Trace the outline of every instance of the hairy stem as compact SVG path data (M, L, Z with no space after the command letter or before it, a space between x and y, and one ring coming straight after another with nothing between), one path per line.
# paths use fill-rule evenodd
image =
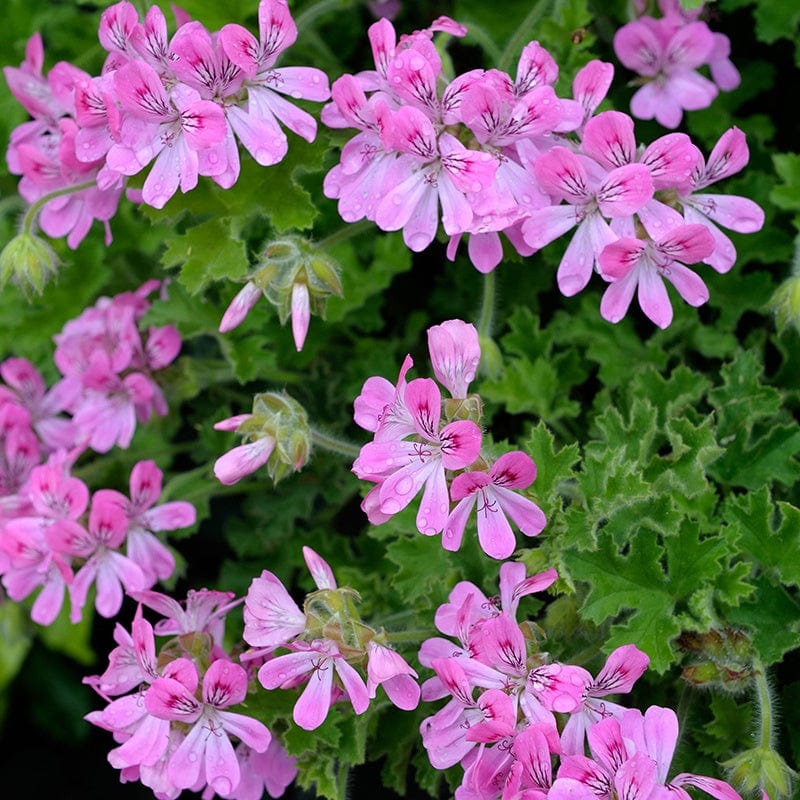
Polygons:
M758 709L760 747L766 750L771 750L773 745L774 713L772 703L772 696L769 689L764 666L759 659L754 659L753 663L755 692Z
M357 458L360 452L360 447L351 443L332 436L312 427L311 429L312 443L321 448L353 459Z
M493 326L496 295L496 274L494 270L484 275L483 296L479 320L477 328L479 336L490 338Z
M32 235L34 226L39 213L45 204L58 197L97 187L96 181L94 180L56 190L36 200L27 210L23 218L22 225L22 234Z
M345 225L324 238L315 243L315 247L319 249L325 249L356 236L370 228L374 228L374 223L366 219Z

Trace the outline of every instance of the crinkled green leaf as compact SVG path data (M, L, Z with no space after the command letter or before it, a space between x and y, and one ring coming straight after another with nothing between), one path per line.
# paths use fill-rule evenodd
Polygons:
M773 584L765 575L754 580L756 591L751 598L727 612L727 620L732 624L745 626L751 631L753 646L765 665L769 665L780 661L786 653L800 646L800 603L782 586Z
M800 509L786 502L773 503L768 486L762 486L758 490L739 495L732 495L727 498L723 511L724 518L731 526L731 532L737 534L737 546L759 565L764 572L786 584L800 586Z
M186 232L168 239L166 248L161 260L164 267L169 268L181 266L180 281L191 293L197 293L213 281L223 279L239 279L246 275L249 268L246 249L244 243L232 237L230 219L216 217L188 228Z
M717 434L719 444L725 448L724 454L710 465L709 473L726 484L745 487L754 490L771 481L777 481L790 486L800 477L800 464L796 457L800 450L800 426L784 411L781 392L761 382L762 367L759 357L752 351L742 351L736 359L721 369L723 384L709 392L709 400L717 411L718 419Z

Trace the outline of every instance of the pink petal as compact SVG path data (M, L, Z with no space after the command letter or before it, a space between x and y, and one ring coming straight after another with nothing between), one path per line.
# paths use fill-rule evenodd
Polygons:
M602 183L597 193L597 204L604 215L612 217L620 217L635 213L653 197L654 190L652 178L647 167L641 164L630 164L610 171Z
M610 322L615 323L619 322L626 314L631 302L639 280L639 270L631 270L628 274L610 284L607 288L601 301L600 311L603 318Z
M595 116L586 123L581 144L582 151L596 160L606 168L611 169L633 163L636 155L636 145L633 120L626 114L615 111L606 111Z
M231 485L237 482L247 475L257 470L267 462L275 447L276 443L274 438L270 436L265 436L256 441L236 447L219 458L214 464L214 473L218 480L225 485Z
M333 673L334 669L332 659L324 658L318 667L314 668L309 677L308 682L293 710L293 718L296 724L305 730L314 730L324 722L330 708Z
M661 276L651 263L647 263L639 270L638 297L640 306L647 317L662 329L668 327L672 320L673 313L671 304Z

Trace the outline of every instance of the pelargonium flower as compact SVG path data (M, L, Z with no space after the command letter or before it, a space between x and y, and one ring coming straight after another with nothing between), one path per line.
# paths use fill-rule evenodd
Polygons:
M517 542L507 519L506 513L526 536L534 536L541 532L546 523L545 516L536 504L511 490L527 488L536 478L536 466L530 457L519 451L502 454L487 472L479 471L464 472L455 477L451 486L451 498L457 503L445 522L442 544L446 550L459 550L468 517L477 502L477 525L479 541L483 550L493 558L502 559L509 558Z
M369 703L369 693L360 675L345 660L334 642L326 639L320 639L310 643L296 642L291 646L292 652L269 660L259 669L258 678L265 689L293 688L307 681L306 686L294 706L293 717L296 724L306 730L313 730L320 726L327 717L334 695L333 677L335 672L356 714L365 713Z
M460 420L446 424L439 430L441 414L441 393L432 379L415 379L406 386L403 400L411 415L419 441L374 441L365 445L353 465L353 471L359 478L378 482L377 492L380 513L391 515L398 513L425 487L417 518L418 531L427 535L436 534L444 528L449 508L449 498L445 470L460 470L472 464L480 453L481 433L477 425L469 420Z
M202 700L198 700L195 694L199 680L196 666L186 659L178 659L171 665L184 661L186 667L178 678L158 677L144 695L145 708L155 717L190 726L185 737L169 759L167 766L168 777L178 789L190 788L207 783L210 787L223 793L229 793L239 784L241 771L229 737L233 735L258 752L266 751L272 736L262 723L246 715L226 710L230 706L239 704L246 698L248 679L245 669L226 659L218 659L209 666L202 678Z
M630 113L641 119L655 119L666 128L676 128L680 123L684 110L696 110L709 107L719 92L715 84L697 72L697 68L706 63L714 45L713 34L704 22L692 22L675 29L667 21L644 18L627 24L617 31L614 37L614 49L622 64L646 78L646 83L632 96Z
M695 263L709 256L714 251L714 239L703 225L685 225L673 229L660 239L637 239L624 237L608 245L601 253L599 259L601 276L612 282L604 294L601 303L601 315L610 322L618 322L626 313L637 287L639 303L646 316L663 330L672 322L672 308L663 281L664 277L673 284L683 299L692 306L700 306L708 300L708 290L701 278L681 263Z

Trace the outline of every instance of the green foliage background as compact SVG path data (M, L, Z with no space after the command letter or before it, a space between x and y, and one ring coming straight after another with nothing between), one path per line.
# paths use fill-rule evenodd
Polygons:
M800 423L800 340L796 326L777 333L768 302L791 268L800 220L800 132L787 94L798 81L800 6L780 0L722 0L709 6L710 25L730 35L743 84L706 110L688 114L684 128L707 154L725 129L735 124L747 133L752 160L722 191L751 197L766 211L766 225L757 235L732 236L740 256L730 275L705 274L712 300L700 311L677 303L672 327L657 332L636 312L615 326L599 318L600 285L567 300L554 289L559 243L527 260L512 254L497 270L494 336L497 356L475 387L486 401L487 427L499 452L517 446L532 455L540 471L531 492L550 520L537 542L526 541L516 556L534 570L555 566L561 577L547 603L528 601L522 609L542 627L552 656L597 669L612 648L631 641L650 654L653 668L633 700L677 705L686 730L675 768L719 775L718 762L748 747L754 724L750 692L698 691L679 677L686 666L747 669L755 660L769 667L783 719L778 730L781 754L795 767L800 759L799 648L800 640ZM485 279L461 256L451 265L440 242L412 259L399 237L366 225L344 240L334 202L323 198L320 185L346 136L323 128L313 145L290 135L289 157L267 170L244 158L241 180L227 192L202 179L197 191L176 197L161 211L122 204L109 249L96 228L75 253L54 242L64 262L57 281L30 305L10 286L0 294L0 356L26 356L53 378L51 336L97 296L133 288L150 276L170 276L169 298L155 303L149 321L177 325L185 340L183 355L166 376L171 416L137 431L132 448L85 464L79 473L94 487L123 487L127 469L140 458L154 458L168 474L167 494L197 503L201 520L191 537L174 543L184 567L173 588L212 586L242 593L264 567L308 590L299 549L307 543L329 560L340 580L362 593L364 615L398 634L401 652L413 661L418 643L432 632L432 613L458 579L472 580L494 594L498 570L470 539L457 555L416 533L410 511L372 529L357 508L364 490L341 457L319 452L303 472L271 488L260 474L227 490L214 481L210 464L232 445L232 436L211 430L214 421L249 409L253 392L284 388L305 406L317 427L360 444L366 437L352 422L352 401L369 375L393 378L406 352L415 356L415 376L428 375L425 329L448 318L477 319ZM107 742L80 719L95 705L79 676L101 669L111 643L109 626L59 624L45 631L31 624L24 609L0 603L0 689L5 772L32 757L25 738L38 737L74 771L104 771L117 796L139 796L102 763ZM538 38L561 67L558 93L568 97L574 72L594 56L614 61L610 38L627 17L625 2L430 1L406 4L396 28L412 31L444 12L469 25L470 37L448 49L455 70L493 65L508 47ZM253 707L302 761L301 784L329 797L343 798L355 764L378 762L387 788L449 794L420 751L417 728L429 707L407 715L379 703L360 721L341 711L312 734L286 724L293 696L277 692L252 699ZM345 297L331 299L326 323L315 317L302 354L266 302L261 302L241 327L224 337L216 332L222 312L268 239L291 231L319 242L341 264ZM79 0L5 0L0 40L4 63L18 64L31 31L42 31L48 67L65 58L96 75L103 61L95 30L103 4ZM370 66L365 31L372 17L358 1L291 2L301 35L283 62L323 67L331 77ZM184 0L181 6L212 29L234 20L255 29L255 0ZM749 643L744 657L689 648L693 635L728 629L741 630ZM20 209L14 176L0 173L0 243L12 237ZM0 139L26 118L4 85L0 86ZM626 110L632 90L620 65L606 107ZM646 143L662 133L655 123L637 123L637 137ZM85 796L92 781L71 776ZM545 11L533 28L525 23L536 10Z

